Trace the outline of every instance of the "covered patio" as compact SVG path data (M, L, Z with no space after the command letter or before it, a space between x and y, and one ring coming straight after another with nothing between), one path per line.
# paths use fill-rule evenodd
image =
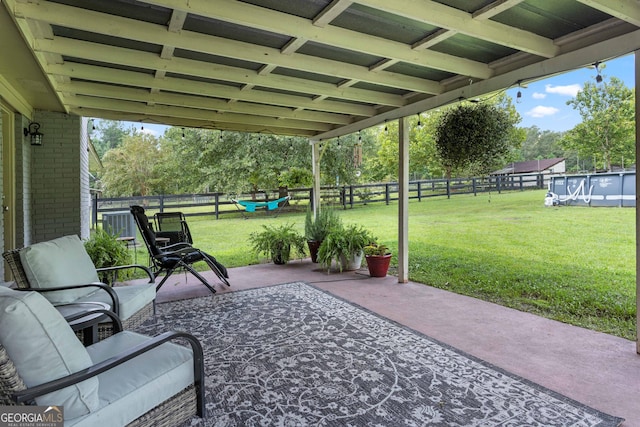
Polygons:
M249 289L299 281L303 281L483 360L500 368L534 382L601 411L625 418L624 426L640 426L640 412L637 403L640 399L640 361L635 352L635 346L632 341L547 319L476 299L412 282L398 284L395 275L384 278L370 278L365 268L356 272L328 273L309 259L290 261L287 265L262 264L230 269L231 288L215 286L219 293L238 292ZM159 303L186 298L210 298L210 292L190 276L179 274L160 290L157 299ZM216 284L216 279L210 271L204 275Z
M595 408L627 419L626 426L640 425L640 362L633 342L555 322L408 281L408 117L464 100L478 101L497 92L580 67L592 66L640 50L640 6L636 0L333 0L175 0L110 1L88 0L2 0L0 11L0 99L2 155L2 250L8 250L68 234L89 235L89 201L86 118L99 118L212 129L308 137L314 156L315 186L319 186L319 143L387 122L399 119L398 275L376 280L356 273L327 274L307 260L285 266L261 265L231 269L232 291L302 280L493 364ZM206 295L204 287L188 282L164 285L158 296L158 302ZM31 144L31 123L38 123L42 145ZM640 81L640 67L636 61L636 82Z

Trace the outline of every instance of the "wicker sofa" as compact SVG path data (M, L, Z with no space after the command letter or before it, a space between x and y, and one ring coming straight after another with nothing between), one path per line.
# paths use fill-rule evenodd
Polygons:
M68 304L76 302L101 302L107 304L121 319L125 329L132 329L153 315L154 311L155 294L154 275L148 267L137 265L130 265L96 269L78 236L72 235L32 245L25 248L6 251L3 255L9 266L18 289L39 291L54 305ZM149 277L149 284L122 286L109 286L99 281L98 273L115 271L133 268L143 270ZM111 336L111 322L99 326L99 337Z
M175 426L197 415L204 418L204 362L201 345L195 337L185 332L169 332L153 337L121 330L121 324L115 315L114 328L115 334L86 348L77 340L70 326L55 308L38 292L19 292L0 285L0 405L36 405L64 412L64 426ZM177 339L188 342L188 347L171 342Z

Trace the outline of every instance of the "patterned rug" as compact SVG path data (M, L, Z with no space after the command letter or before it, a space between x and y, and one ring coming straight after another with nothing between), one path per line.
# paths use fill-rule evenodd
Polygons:
M194 419L192 423L210 426L481 426L618 426L622 420L602 413L486 363L304 283L291 283L264 288L216 295L209 297L159 304L155 321L143 325L138 331L153 335L168 330L183 330L195 334L204 346L206 370L207 420Z

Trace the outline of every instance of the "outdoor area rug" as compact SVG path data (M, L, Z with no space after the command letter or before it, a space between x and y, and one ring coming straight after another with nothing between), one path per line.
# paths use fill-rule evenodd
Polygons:
M500 369L419 333L304 283L290 283L263 288L213 295L209 297L158 304L156 318L137 329L150 336L168 330L180 330L192 333L201 341L205 351L207 420L193 419L194 423L209 426L564 426L618 426L622 420L598 411Z

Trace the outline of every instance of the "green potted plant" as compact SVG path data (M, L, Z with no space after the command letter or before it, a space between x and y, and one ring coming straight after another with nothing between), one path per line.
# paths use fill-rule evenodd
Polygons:
M373 242L364 247L364 252L366 261L369 271L371 277L386 277L388 270L392 254L390 252L387 246Z
M108 267L121 266L131 264L131 255L126 245L122 242L117 240L117 236L113 235L102 229L96 229L84 243L85 248L94 265L98 269ZM113 273L100 273L100 278L103 282L108 283L112 280ZM120 273L124 278L128 278L132 276L132 271L121 271Z
M253 250L258 254L263 254L270 257L275 264L285 264L293 257L298 256L302 257L306 255L305 238L293 228L293 224L286 224L277 226L262 225L263 230L260 232L254 232L250 234L250 240Z
M317 256L319 247L330 231L341 226L341 221L339 216L333 209L327 208L318 209L314 219L313 211L309 205L306 213L305 222L305 237L306 237L312 262L317 263L318 261Z
M340 271L345 270L355 270L360 268L362 260L364 247L368 245L372 239L370 232L362 226L354 224L335 228L328 233L325 239L320 246L318 254L318 261L329 270L334 260L339 267Z

